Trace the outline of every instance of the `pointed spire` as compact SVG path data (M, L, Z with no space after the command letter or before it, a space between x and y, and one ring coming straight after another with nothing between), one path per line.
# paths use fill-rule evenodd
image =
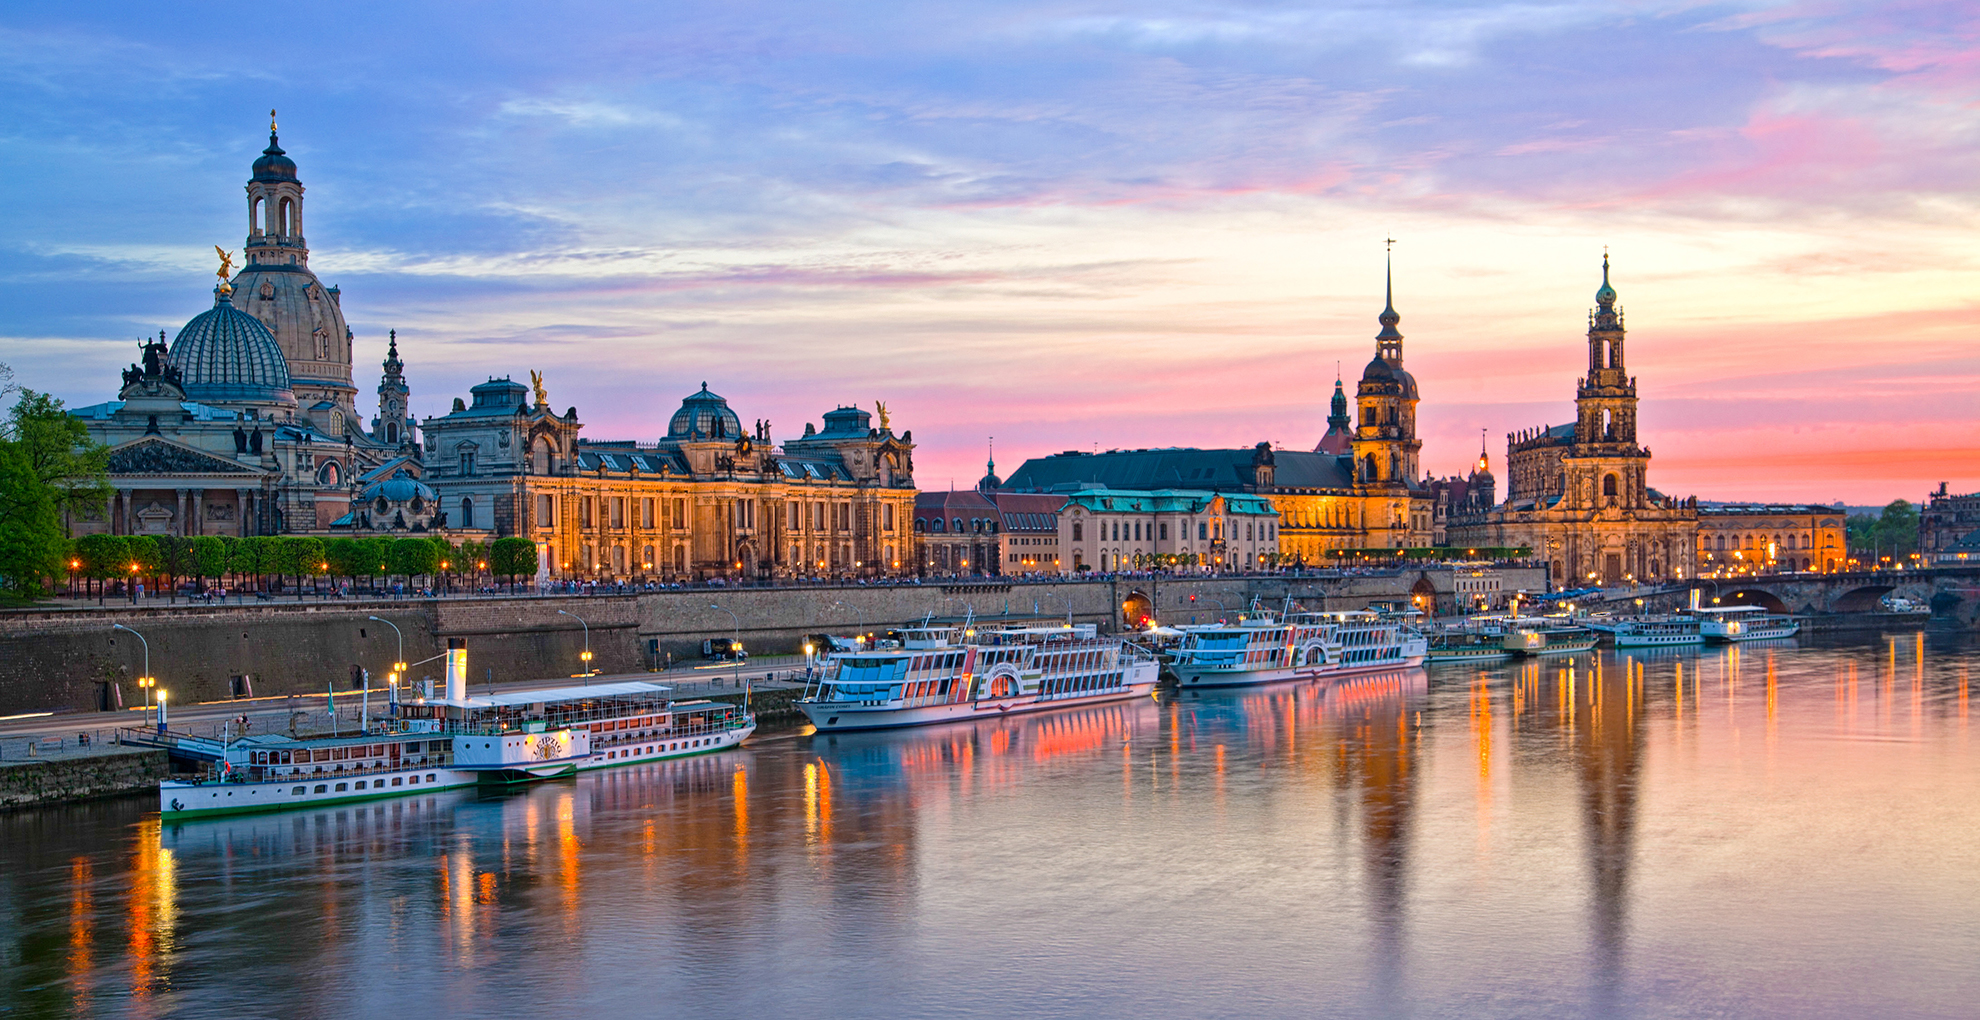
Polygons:
M1598 304L1604 312L1610 311L1618 296L1609 279L1609 254L1605 245L1602 268L1603 272L1603 282L1596 294L1596 299Z
M1402 336L1396 328L1400 321L1400 317L1393 307L1392 247L1395 241L1392 237L1385 241L1389 251L1385 255L1385 308L1377 318L1383 328L1376 339L1380 340L1401 340Z

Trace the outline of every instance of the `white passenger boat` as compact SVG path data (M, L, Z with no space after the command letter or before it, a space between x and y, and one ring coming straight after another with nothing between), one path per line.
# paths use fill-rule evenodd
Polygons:
M894 632L888 647L831 655L822 675L796 704L820 732L914 726L1052 709L1148 696L1160 678L1154 654L1127 641L1096 638L1092 626L1060 626L1020 626L979 632L965 627L921 627Z
M1733 606L1729 607L1706 607L1690 611L1698 615L1700 631L1705 641L1720 642L1733 642L1790 637L1798 633L1799 625L1792 617L1774 614L1759 606Z
M1586 621L1586 626L1593 630L1608 634L1617 648L1697 645L1704 641L1698 618L1690 616L1654 616L1618 618Z
M1183 688L1237 686L1334 677L1423 664L1428 653L1428 640L1399 616L1365 611L1274 613L1253 609L1234 624L1194 625L1182 628L1187 635L1172 667Z
M494 786L571 775L580 771L709 753L736 746L755 732L755 719L735 705L705 700L672 701L665 686L638 681L468 697L458 688L445 698L423 699L390 706L388 719L364 734L298 739L283 735L251 736L224 742L223 760L199 780L166 780L159 785L160 810L165 819L313 806L471 786Z

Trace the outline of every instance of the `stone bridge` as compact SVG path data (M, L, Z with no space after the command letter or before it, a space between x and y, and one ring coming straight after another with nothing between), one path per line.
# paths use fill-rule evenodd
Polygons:
M1692 587L1702 590L1704 604L1764 606L1772 611L1817 616L1880 612L1885 596L1898 596L1929 609L1934 617L1955 619L1968 626L1980 625L1980 566L1927 568L1917 570L1700 579L1686 584L1683 589L1667 589L1645 599L1660 608L1676 608L1684 604Z

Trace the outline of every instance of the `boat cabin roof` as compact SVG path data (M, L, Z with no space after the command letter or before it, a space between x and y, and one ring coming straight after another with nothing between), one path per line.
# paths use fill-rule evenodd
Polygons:
M619 682L502 693L470 697L460 700L441 698L427 698L424 704L453 706L473 710L592 700L604 698L661 694L670 691L671 687L640 681Z
M1717 615L1756 613L1765 613L1769 611L1764 606L1728 606L1726 607L1702 607L1691 611L1695 613Z

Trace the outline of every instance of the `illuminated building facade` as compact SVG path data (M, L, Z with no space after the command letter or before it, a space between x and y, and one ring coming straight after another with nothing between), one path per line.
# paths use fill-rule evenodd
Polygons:
M1447 542L1452 546L1523 547L1547 563L1554 583L1565 586L1657 581L1696 576L1697 502L1665 497L1647 484L1651 451L1637 442L1637 382L1626 370L1624 322L1605 256L1602 281L1588 330L1588 374L1578 382L1576 420L1570 424L1519 432L1508 436L1508 489L1504 503L1486 513L1451 520Z
M1727 503L1698 505L1697 564L1700 573L1831 572L1847 566L1845 512L1837 506Z

